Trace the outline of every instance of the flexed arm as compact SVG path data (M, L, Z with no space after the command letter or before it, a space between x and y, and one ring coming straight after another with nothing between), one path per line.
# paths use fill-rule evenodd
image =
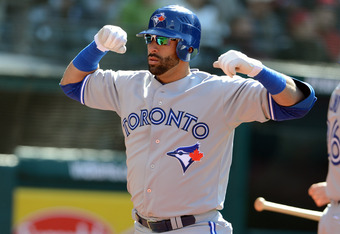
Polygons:
M125 31L118 26L106 25L98 31L94 38L94 41L82 50L71 62L66 69L60 84L63 88L64 85L76 83L81 82L87 75L92 73L99 68L99 62L105 54L109 51L117 52L122 54L126 52L127 35Z
M260 61L249 57L242 53L234 50L231 50L219 56L218 61L214 62L213 67L222 69L227 76L233 77L237 72L253 77L263 84L264 86L272 96L276 103L282 106L290 106L294 105L304 99L305 97L304 93L299 89L291 77L277 72L264 66Z

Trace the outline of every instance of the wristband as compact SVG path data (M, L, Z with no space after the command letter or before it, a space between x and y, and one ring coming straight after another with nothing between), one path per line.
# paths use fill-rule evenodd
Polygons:
M262 71L257 75L253 77L258 80L267 90L270 94L275 95L281 92L285 89L286 85L286 79L284 75L280 73L268 68L264 66L263 67Z
M94 40L92 43L91 43L86 47L74 58L73 63L74 66L81 71L87 72L96 70L98 66L99 62L102 58L107 52L104 52L98 49L96 44Z

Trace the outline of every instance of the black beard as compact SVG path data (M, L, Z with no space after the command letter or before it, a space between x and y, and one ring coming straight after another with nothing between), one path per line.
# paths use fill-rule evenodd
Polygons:
M153 75L158 76L163 74L175 66L179 63L179 58L177 57L173 57L169 56L164 58L162 58L156 55L152 54L148 55L150 56L157 57L160 61L160 65L150 65L149 63L149 70Z

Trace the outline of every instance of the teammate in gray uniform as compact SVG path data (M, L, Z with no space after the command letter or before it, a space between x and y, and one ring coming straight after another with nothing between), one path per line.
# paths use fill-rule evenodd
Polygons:
M339 128L340 124L340 82L333 92L329 103L327 119L327 124L328 128L327 135L327 147L329 164L327 177L325 182L321 182L314 184L309 188L308 193L313 199L317 206L321 207L322 206L327 205L320 220L318 227L318 234L331 234L340 233L340 156L339 158L340 150L340 132Z
M202 233L232 233L232 225L221 217L219 210L223 209L232 158L234 131L236 127L245 122L274 120L279 121L304 117L312 107L316 99L313 88L308 84L291 78L266 67L260 61L250 58L238 51L229 51L221 55L212 66L222 69L228 76L218 76L190 68L189 61L198 54L201 35L200 21L194 13L180 6L171 5L157 9L150 18L148 29L137 34L145 38L149 70L127 71L100 70L98 65L101 58L109 51L125 54L127 38L125 31L119 27L110 25L104 26L94 37L94 41L79 53L66 69L60 84L66 95L92 108L115 111L120 117L125 140L128 172L127 179L127 188L134 206L135 233L150 233L161 232L195 234ZM236 71L254 78L248 79L237 76Z

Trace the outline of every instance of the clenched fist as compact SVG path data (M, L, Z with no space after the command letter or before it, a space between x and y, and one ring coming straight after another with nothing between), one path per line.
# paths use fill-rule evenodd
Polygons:
M248 76L253 77L255 76L262 70L263 66L261 62L257 60L250 58L244 54L238 51L232 50L229 51L219 56L218 60L213 63L213 67L222 69L226 75L230 76L230 77L234 76L237 72L248 75Z
M95 35L94 39L97 45L98 49L104 52L109 50L122 54L126 52L127 34L123 29L117 26L109 25L105 25L104 27L100 29L98 33Z
M330 200L327 195L326 190L327 183L325 182L320 182L311 185L308 191L308 193L312 198L317 206L321 207L322 206L328 204L326 203L330 203Z

